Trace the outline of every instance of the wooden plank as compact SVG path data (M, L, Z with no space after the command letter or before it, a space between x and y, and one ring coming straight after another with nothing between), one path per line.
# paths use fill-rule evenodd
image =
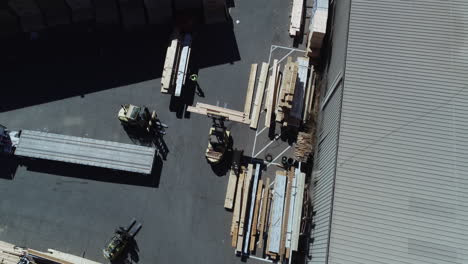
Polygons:
M45 253L30 249L27 250L28 254L43 258L48 259L48 260L53 261L57 263L64 264L75 264L73 263L68 261L62 260L52 256L51 254Z
M259 116L260 116L261 107L266 84L266 81L268 73L269 64L264 62L262 65L259 81L257 86L256 95L252 112L252 115L250 127L253 129L257 129Z
M181 46L181 49L178 64L178 68L176 74L175 87L174 96L180 97L179 96L181 95L183 86L185 84L187 73L190 56L191 50L191 46L192 38L190 34L185 34L183 42Z
M276 98L277 83L278 79L277 77L279 69L278 60L275 59L273 65L272 74L269 81L268 86L268 90L267 97L265 105L267 111L265 121L265 126L269 128L271 123L272 112L275 106Z
M250 253L249 248L250 250L250 242L249 244L250 239L253 221L254 212L256 197L257 190L258 180L260 176L260 169L261 165L257 163L256 165L252 188L251 192L250 201L250 207L249 214L247 220L248 220L247 231L245 237L245 242L244 246L243 253L248 254Z
M246 215L248 198L250 186L251 178L252 178L253 164L249 164L247 170L246 175L244 181L243 190L243 194L241 211L239 223L238 235L236 252L242 252L244 242L245 226L245 219Z
M299 127L301 123L304 110L304 103L306 90L309 61L308 57L298 57L297 60L297 80L295 83L294 96L292 102L291 110L289 114L288 123L295 126L295 127Z
M304 0L293 0L293 5L291 15L291 20L289 32L290 36L295 37L299 35L301 31L301 26L303 18L303 10Z
M282 171L276 171L275 186L273 195L270 226L268 236L269 234L269 243L267 251L274 253L280 253L281 239L282 235L283 217L284 202L285 198L285 193L287 178Z
M287 177L287 183L285 201L285 207L283 213L283 220L281 230L280 252L279 253L281 261L283 259L286 252L285 251L286 235L289 217L290 203L291 195L292 183L294 175L294 168L291 168L289 172L288 170Z
M75 264L101 264L99 263L94 261L70 254L62 252L52 249L48 249L48 253L49 251L52 255L52 256L57 258L63 260L71 262Z
M239 179L237 185L237 189L236 191L238 200L237 198L235 201L232 223L231 227L232 245L232 246L236 248L237 244L238 232L239 228L240 216L242 197L242 190L246 173L245 170L247 169L244 167L242 167L242 171L240 174Z
M236 193L235 194L236 189L237 181L238 178L234 170L232 168L230 171L229 177L226 194L224 206L224 208L231 210L233 209L234 201Z
M241 117L245 118L246 116L244 112L239 111L226 108L212 105L207 104L198 102L197 101L196 106L199 108L204 108L209 110L212 111L220 112L235 116Z
M257 229L259 215L262 190L263 186L263 181L259 180L256 196L255 206L253 220L251 236L250 241L250 252L254 251L255 247L255 243L257 234L258 227Z
M189 112L205 115L211 114L226 117L228 120L237 122L245 124L250 124L250 120L239 116L230 114L225 111L226 109L221 112L217 110L219 108L215 108L216 110L204 108L189 106L188 105L187 110ZM234 111L236 110L232 110L230 111Z
M245 100L244 109L244 113L250 120L250 114L252 103L253 96L255 85L256 76L257 72L258 64L252 64L250 74L248 86Z
M173 84L174 71L176 64L177 55L179 44L178 38L174 38L171 42L167 49L164 65L161 81L161 92L164 93L168 93L168 92L171 87L172 82Z
M294 176L292 180L292 183L290 195L290 202L289 209L287 226L286 235L286 240L285 244L286 250L286 256L288 259L289 253L288 255L288 250L291 246L292 227L293 223L293 217L295 206L296 199L297 195L297 175L300 170L296 168Z
M303 122L305 123L309 118L309 117L311 110L312 105L312 101L311 97L313 97L314 93L315 85L312 84L315 82L315 78L314 67L312 66L311 68L311 72L309 78L307 86L305 99L304 102L305 103L304 107Z
M258 230L260 231L259 238L258 249L262 249L263 247L264 232L266 224L265 222L267 215L267 207L270 193L269 192L270 188L269 187L270 183L270 179L268 178L267 177L265 187L263 191L261 206L260 220L259 221Z
M297 187L296 200L294 206L294 213L292 219L293 223L292 224L291 247L291 250L296 251L298 250L299 239L301 220L302 218L303 200L305 188L305 173L300 173L298 174L297 175Z

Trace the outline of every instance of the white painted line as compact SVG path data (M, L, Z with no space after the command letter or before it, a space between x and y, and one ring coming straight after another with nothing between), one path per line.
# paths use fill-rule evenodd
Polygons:
M270 183L269 187L270 189L272 185L273 186L275 182L275 180L274 180Z
M249 258L250 258L266 262L270 263L274 263L272 260L260 258L252 255L250 255Z
M267 127L265 127L257 133L256 132L256 136L260 135L266 128L267 130Z
M271 45L276 48L280 48L290 50L301 52L307 52L304 50L296 49L283 46L275 45Z
M273 161L266 166L268 167L274 163L272 162L274 162L282 155L288 150L292 147L290 146L287 147L287 148L282 151L279 155L272 160Z
M254 138L254 140L252 152L251 156L253 159L253 157L255 150L256 143L257 137L257 133Z
M255 158L256 157L261 153L268 147L273 143L277 141L273 140L269 143L256 154L253 156Z
M278 61L278 63L280 63L295 51L293 50L291 50L291 51Z

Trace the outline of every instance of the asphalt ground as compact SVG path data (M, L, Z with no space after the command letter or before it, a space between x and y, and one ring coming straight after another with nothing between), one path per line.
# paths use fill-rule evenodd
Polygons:
M160 74L162 67L160 61L150 61L164 56L165 49L150 37L146 43L127 43L128 39L107 39L106 45L95 49L96 44L85 40L76 46L83 46L83 50L61 48L57 51L65 57L54 57L53 62L48 60L49 49L43 54L33 54L25 50L23 54L4 53L6 60L2 65L7 80L2 88L3 98L0 123L11 129L30 129L127 143L146 144L131 137L123 130L116 116L121 104L129 103L146 106L157 111L160 119L169 126L162 142L167 148L155 164L155 174L150 176L114 174L91 169L70 168L63 164L36 162L18 167L12 179L5 173L0 180L0 240L39 250L53 249L81 256L100 262L105 262L101 251L117 226L127 224L133 217L144 224L136 239L138 251L133 255L133 261L141 263L241 263L230 244L229 232L232 214L223 209L227 180L224 168L213 169L206 161L204 154L211 120L203 116L178 112L179 101L160 93ZM233 34L226 36L208 31L200 33L192 51L192 67L199 75L199 84L205 97L186 95L182 103L203 102L238 110L242 110L251 64L269 60L272 44L292 48L293 41L288 37L289 15L289 2L280 0L257 0L253 1L237 1L231 10ZM252 153L256 132L241 124L226 122L232 134L234 148L243 149L247 157ZM270 143L265 139L259 139L255 146L258 151ZM278 149L287 148L287 143L283 142L278 145ZM145 52L154 43L154 49L146 56ZM68 55L76 52L83 53L70 59ZM10 60L17 62L14 67L7 64ZM249 259L250 264L259 260ZM32 72L39 72L32 76L28 76ZM89 50L98 53L90 55Z

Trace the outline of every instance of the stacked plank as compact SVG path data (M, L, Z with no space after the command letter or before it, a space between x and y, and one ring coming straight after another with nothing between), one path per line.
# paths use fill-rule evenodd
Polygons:
M65 253L52 249L48 249L48 252L41 252L36 250L16 247L15 245L1 241L0 242L0 263L5 264L18 264L20 260L23 256L27 256L32 262L34 264L37 259L41 259L41 264L45 259L47 263L66 264L101 264L96 262L73 255Z
M292 108L293 99L295 90L298 73L298 63L292 62L292 58L289 56L286 65L284 66L282 82L279 92L278 101L277 106L275 111L276 117L276 122L283 122L287 117L289 113Z
M291 19L289 33L291 37L296 37L300 35L304 12L304 0L293 0L292 10L291 15Z
M167 49L164 65L161 81L161 93L167 93L171 92L170 90L174 87L175 83L175 78L178 66L177 63L179 59L180 49L180 42L178 38L178 34L175 33L171 42Z
M247 115L243 112L238 111L225 108L217 106L201 103L197 102L195 107L191 106L187 106L187 111L194 113L210 116L208 115L212 115L224 117L228 120L242 123L246 124L250 124L250 120Z
M258 83L257 84L256 95L252 111L252 114L250 126L253 129L257 129L260 113L262 106L263 98L265 90L268 74L269 64L264 62L265 63L262 63L261 71Z
M301 162L307 162L308 158L312 152L313 146L313 134L311 133L299 132L297 138L294 151L295 159Z
M303 204L303 199L305 184L305 174L301 173L299 169L291 168L288 172L280 171L276 171L275 186L273 192L271 212L270 215L270 224L266 251L266 255L272 259L282 262L286 259L290 259L293 251L297 251L299 238Z
M328 12L328 7L324 8L319 8L315 9L312 15L309 33L307 48L307 55L315 61L319 58L320 53L327 28Z
M276 103L276 99L277 91L279 80L279 67L278 60L275 59L273 64L272 73L269 78L268 85L267 96L265 104L266 115L265 122L265 126L269 128L271 124L272 116L274 108L275 110Z

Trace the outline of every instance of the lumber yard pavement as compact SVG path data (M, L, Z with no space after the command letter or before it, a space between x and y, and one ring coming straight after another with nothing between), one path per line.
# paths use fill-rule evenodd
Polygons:
M137 238L138 254L132 258L135 263L241 263L241 259L235 256L231 247L229 233L231 214L223 210L227 179L223 171L213 171L204 156L211 119L200 115L180 115L174 111L170 96L160 94L160 79L168 32L158 37L150 29L126 33L122 32L103 37L98 32L62 38L60 32L29 42L10 46L10 50L1 52L2 92L0 123L11 129L28 129L135 144L147 144L129 136L120 124L116 116L121 105L128 103L147 106L157 111L160 119L169 126L167 133L161 140L160 154L155 163L152 176L110 173L92 168L70 167L66 164L29 162L12 173L8 161L2 160L0 190L0 239L16 245L22 245L39 250L52 248L103 263L102 249L115 227L135 217L144 224ZM233 32L227 36L202 31L197 38L199 42L193 43L192 60L198 67L199 85L205 97L194 100L233 109L243 109L244 99L251 64L268 60L272 44L292 48L292 41L287 34L289 26L289 2L280 0L257 0L253 1L236 1L230 10ZM232 134L235 147L244 149L245 153L251 153L256 132L241 124L229 122L228 127ZM252 258L249 263L258 263ZM265 146L255 146L259 150Z

